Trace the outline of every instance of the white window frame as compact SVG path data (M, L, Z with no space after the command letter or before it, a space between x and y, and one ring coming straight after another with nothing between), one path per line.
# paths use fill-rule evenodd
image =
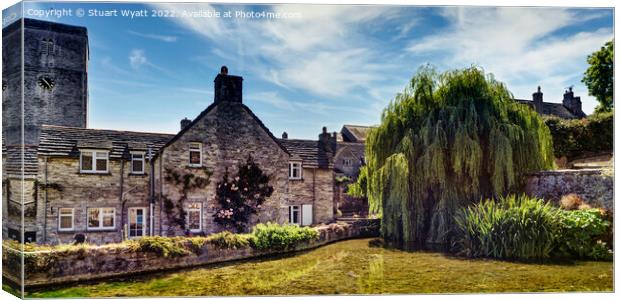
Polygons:
M114 207L91 207L87 209L86 222L88 231L89 230L106 230L115 229L116 227L116 211ZM97 227L91 227L89 222L91 209L92 210L99 210L99 226ZM106 209L111 209L112 211L112 226L103 226L104 213L102 211ZM108 212L106 215L110 215Z
M187 217L187 221L188 227L189 229L191 211L192 212L196 212L197 211L199 215L199 228L197 229L191 229L190 227L189 231L193 233L198 233L202 232L202 226L203 228L202 219L202 202L190 202L189 204L188 202ZM199 208L191 208L192 204L197 204Z
M302 163L303 162L289 162L289 179L294 180L299 180L303 178L302 173L303 168ZM293 171L294 169L298 169L298 176L294 176L294 172Z
M145 152L132 152L130 153L131 157L131 174L145 174L145 165L146 161L145 156ZM137 160L142 162L142 170L137 171L135 170L134 169L134 160ZM140 159L135 159L135 155L140 155L143 157Z
M127 236L129 239L133 239L143 237L147 235L147 208L145 207L130 207L128 208L127 219ZM143 215L142 224L142 235L140 236L132 236L131 233L132 232L131 225L131 215L132 211L136 211L136 215L138 209L142 210Z
M199 142L193 142L189 143L188 161L188 165L191 167L200 167L202 166L203 156L203 144ZM197 164L193 164L191 161L191 153L194 152L199 152L199 163ZM198 149L192 149L192 146L198 146Z
M80 152L80 162L79 160L80 168L80 173L108 173L109 171L109 151L103 150L81 149ZM82 165L83 156L85 153L89 153L91 155L92 159L91 166L92 170L87 170L83 169L83 163ZM97 158L97 154L105 154L106 168L105 170L97 170L96 168L96 164L98 159L104 159L102 158Z
M300 219L302 218L301 213L301 205L290 205L289 208L289 224L294 224L301 225L302 220ZM297 213L297 222L293 222L294 218L293 218L295 210Z
M58 209L58 231L73 231L75 226L75 212L74 208L70 208L62 207ZM71 227L69 228L62 228L61 226L62 222L61 221L63 217L71 217ZM67 210L67 208L71 210L70 214L61 212L64 210Z

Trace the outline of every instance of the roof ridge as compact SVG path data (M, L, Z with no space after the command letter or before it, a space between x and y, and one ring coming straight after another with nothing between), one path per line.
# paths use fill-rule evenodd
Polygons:
M114 129L96 128L88 128L76 127L57 125L52 125L44 124L40 126L43 128L50 128L69 129L87 131L105 131L123 133L136 133L140 134L161 135L166 135L172 136L176 135L171 133L149 132L143 131L121 130Z

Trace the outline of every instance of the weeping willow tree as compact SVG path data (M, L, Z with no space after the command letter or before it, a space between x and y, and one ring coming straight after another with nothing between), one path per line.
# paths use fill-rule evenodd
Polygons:
M506 87L479 68L475 67L438 74L432 67L426 66L419 69L402 93L398 94L383 112L380 125L371 131L366 141L366 164L361 171L358 181L349 187L352 194L368 196L371 213L381 214L382 220L381 231L386 243L398 248L415 249L431 246L448 247L452 239L455 212L460 208L485 198L494 198L516 190L524 173L553 168L553 148L549 130L535 111L527 106L516 103Z

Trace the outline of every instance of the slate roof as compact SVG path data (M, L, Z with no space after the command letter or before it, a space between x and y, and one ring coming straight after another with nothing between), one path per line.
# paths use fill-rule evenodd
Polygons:
M319 141L313 140L289 139L279 139L279 142L287 149L291 156L291 158L301 158L304 167L317 168L333 168L333 163L330 161L329 156L320 145Z
M6 157L6 159L3 165L3 171L10 175L22 175L22 147L18 146L6 146L3 138L2 147L2 155ZM36 146L30 145L23 146L23 175L26 176L37 175L38 169L37 154L37 150Z
M363 143L367 137L368 133L372 127L368 126L352 125L343 125L341 132L342 136L342 140L346 142L359 142Z
M114 130L92 129L60 126L44 125L41 128L38 152L39 155L57 156L79 156L79 148L104 149L110 149L109 157L112 159L129 158L129 151L134 150L146 151L150 145L155 153L167 142L175 136L171 134L152 133Z
M561 103L542 102L542 112L538 112L543 115L551 115L559 117L565 119L577 119L583 116L577 116L573 113ZM534 109L534 105L532 100L516 99L514 100L522 104L531 105Z

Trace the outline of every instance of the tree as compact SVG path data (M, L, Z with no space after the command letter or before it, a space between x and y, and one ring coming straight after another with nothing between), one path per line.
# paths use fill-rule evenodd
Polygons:
M596 97L599 104L596 108L596 112L610 112L613 108L613 85L614 81L613 70L613 40L607 42L600 50L593 53L587 57L587 61L590 66L589 67L584 74L582 81L588 88L590 95Z
M214 220L219 224L227 228L235 230L238 232L244 232L252 214L256 214L268 197L270 197L274 191L273 187L269 185L269 178L252 159L253 158L249 156L245 164L239 164L236 176L230 180L228 169L226 171L221 182L217 183L216 198L220 207L214 215Z
M450 247L454 228L454 215L458 209L481 199L503 195L516 190L524 173L552 168L554 159L552 142L548 127L531 107L514 102L512 95L502 83L495 81L491 75L486 76L481 69L473 67L439 74L429 65L419 69L403 92L398 94L383 112L380 125L371 131L366 141L366 155L367 163L358 182L351 187L352 191L364 191L369 200L371 213L378 213L382 216L381 232L386 244L399 248L416 249L431 246Z

